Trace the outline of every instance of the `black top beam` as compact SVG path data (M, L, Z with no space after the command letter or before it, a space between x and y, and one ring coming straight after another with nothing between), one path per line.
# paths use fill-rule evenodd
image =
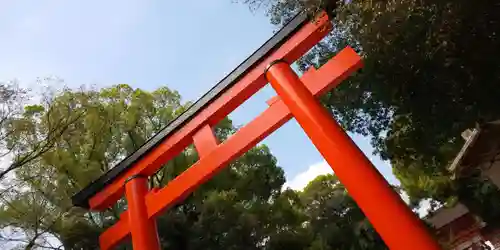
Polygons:
M184 112L177 117L158 133L150 139L135 152L119 163L72 197L73 204L78 207L89 208L88 200L132 166L158 144L165 140L170 135L182 127L185 123L191 119L204 108L232 86L243 76L260 62L268 55L282 44L307 22L308 18L307 13L303 12L294 17L289 23L282 28L249 57L216 85L199 99Z

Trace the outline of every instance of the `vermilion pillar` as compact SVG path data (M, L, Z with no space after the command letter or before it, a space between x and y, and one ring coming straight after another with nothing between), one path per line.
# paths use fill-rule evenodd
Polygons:
M405 250L439 250L439 246L426 229L423 223L417 218L385 180L361 151L301 81L288 64L282 61L274 61L267 69L266 76L272 86L314 144L334 171L336 175L365 214L390 249Z
M160 250L160 246L157 231L156 224L153 218L151 219L148 218L146 202L145 201L145 197L148 192L148 184L147 177L138 175L136 175L129 178L126 182L125 187L125 191L128 207L129 228L131 232L133 249L136 250Z

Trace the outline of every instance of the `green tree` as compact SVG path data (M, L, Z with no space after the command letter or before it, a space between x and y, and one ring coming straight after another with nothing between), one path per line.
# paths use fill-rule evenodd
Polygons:
M293 249L325 250L334 249L358 250L369 249L388 249L361 211L334 175L323 175L314 179L301 191L285 190L276 202L272 214L277 229L269 235L268 248L276 250Z
M158 219L159 230L162 246L168 249L260 249L267 234L271 221L270 211L272 206L270 202L276 199L284 182L284 175L282 169L276 166L276 161L266 146L258 146L250 151L197 190L181 204L169 210Z
M270 219L272 227L270 229L265 249L274 250L300 250L309 248L314 237L313 233L308 226L309 218L305 212L305 206L303 201L300 197L300 193L291 189L285 189L276 200L271 207L271 215Z
M0 84L0 157L2 158L3 166L0 170L0 181L5 182L6 177L13 171L34 160L54 146L54 142L67 130L72 123L79 119L79 115L66 115L65 119L61 119L54 123L50 121L46 123L49 127L45 134L38 134L29 138L25 137L30 123L27 119L33 118L29 113L37 113L39 107L33 106L24 108L25 103L34 98L27 90L20 87L16 81L4 82ZM35 94L40 102L50 102L52 93L48 89ZM39 81L40 85L44 82L55 83L55 79L47 78ZM21 141L20 137L24 137ZM51 110L46 111L51 113ZM24 142L29 141L29 143Z
M74 121L54 141L54 146L15 170L16 187L2 190L0 213L1 228L14 228L25 236L21 245L27 247L44 245L48 236L56 237L66 249L94 249L98 247L97 238L104 228L113 223L126 207L126 203L122 201L108 211L98 213L72 207L71 196L140 146L186 108L189 103L183 105L179 94L164 87L151 92L131 88L127 84L99 90L65 90L53 96L50 102L27 106L21 116L11 123L18 126L17 132L7 138L10 142L30 148L32 142L47 135L56 124L70 119ZM276 160L264 145L251 150L177 206L158 218L161 240L165 247L176 246L180 249L218 249L245 248L252 249L262 242L266 227L269 202L279 195L284 179L283 170L276 166ZM190 147L168 163L150 180L153 186L162 186L197 160L196 152ZM217 126L216 134L221 141L236 130L227 118Z
M500 78L499 64L495 62L500 46L498 35L500 30L499 17L500 6L493 1L424 1L410 0L384 1L350 1L296 0L278 1L243 1L252 5L269 6L266 10L272 23L282 25L296 13L305 9L313 12L323 8L333 17L334 31L298 62L302 69L312 66L318 67L346 45L352 46L363 56L365 65L361 72L350 78L324 98L324 104L333 111L338 119L347 130L369 136L373 139L373 144L380 155L391 162L395 173L414 204L424 197L444 202L457 195L462 199L476 199L459 192L460 187L476 181L469 178L453 182L446 168L457 152L463 142L460 136L461 132L480 123L498 119L500 114L495 105L500 95L498 86Z
M336 176L332 175L319 176L308 184L300 195L308 218L309 225L315 236L312 245L310 249L388 249L373 228L360 209L349 195Z
M41 137L49 132L52 125L70 119L75 120L54 142L54 146L14 171L16 187L2 187L0 207L0 227L4 229L1 240L25 249L31 249L43 246L58 249L98 249L98 235L106 228L117 220L119 214L126 209L126 202L121 200L112 208L103 212L91 212L72 206L70 197L86 185L136 149L189 105L182 103L179 94L164 87L151 92L131 88L126 84L98 90L86 89L74 90L66 89L52 96L51 100L38 105L28 105L22 114L12 122L20 127L8 139L19 145L29 145L34 137ZM303 192L282 189L285 180L283 171L266 146L261 145L252 149L195 191L182 202L176 205L156 219L162 248L168 249L375 249L385 247L355 204L333 176L320 177L310 183ZM196 150L191 146L169 162L149 180L154 187L162 187L197 160ZM215 134L222 141L236 131L230 120L225 119L216 127ZM49 246L55 237L63 246ZM130 248L128 243L121 248Z

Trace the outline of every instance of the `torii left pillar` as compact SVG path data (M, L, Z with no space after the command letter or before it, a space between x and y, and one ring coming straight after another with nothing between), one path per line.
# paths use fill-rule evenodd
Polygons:
M125 183L125 194L128 206L128 221L132 239L133 250L161 250L160 246L155 219L153 218L148 218L147 209L145 198L149 190L147 176L137 175L132 175Z

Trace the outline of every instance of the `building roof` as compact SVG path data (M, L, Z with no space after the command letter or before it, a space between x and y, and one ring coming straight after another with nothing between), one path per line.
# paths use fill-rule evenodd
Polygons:
M449 167L448 170L454 174L454 178L464 175L466 175L473 169L483 166L485 162L494 162L500 154L500 140L495 138L500 138L500 120L486 123L480 126L466 130L462 133L462 137L465 139L465 143ZM425 220L433 225L437 229L438 229L454 221L469 212L466 206L460 203L452 207L442 207L426 218Z
M474 168L480 167L489 162L493 163L497 160L497 156L500 156L500 120L486 123L473 129L469 129L463 132L462 135L466 141L462 148L448 169L453 173L455 178L462 175L465 175Z
M427 217L425 220L429 223L436 229L438 229L454 221L464 215L468 213L469 211L466 206L458 202L455 206L451 207L442 207L433 213L432 216Z

